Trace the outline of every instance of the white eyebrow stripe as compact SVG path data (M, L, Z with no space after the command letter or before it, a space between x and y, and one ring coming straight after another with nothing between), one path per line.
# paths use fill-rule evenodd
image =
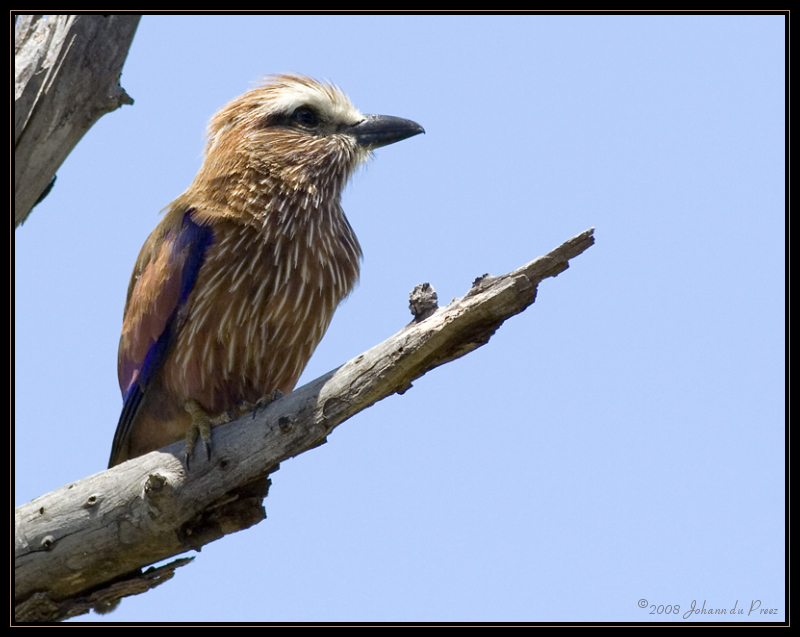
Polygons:
M353 105L344 93L334 87L328 86L311 87L301 84L297 84L292 86L288 86L270 100L270 111L277 113L291 113L300 106L310 106L324 116L332 120L341 122L354 123L361 121L364 117Z

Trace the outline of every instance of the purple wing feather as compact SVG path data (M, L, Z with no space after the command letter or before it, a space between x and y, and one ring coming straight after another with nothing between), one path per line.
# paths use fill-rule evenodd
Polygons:
M167 230L160 239L158 228L145 245L136 267L126 309L119 349L118 368L120 387L123 394L123 406L112 445L109 467L114 466L120 453L127 444L147 390L155 375L163 364L185 319L185 307L205 258L207 248L213 243L214 233L211 227L198 224L192 218L193 210L183 213L180 224Z

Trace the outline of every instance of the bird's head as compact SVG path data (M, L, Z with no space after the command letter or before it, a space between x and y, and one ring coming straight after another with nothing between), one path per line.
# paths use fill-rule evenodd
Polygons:
M374 149L425 132L421 126L409 120L389 116L363 115L339 88L299 75L276 75L268 78L267 82L228 103L210 121L204 163L193 186L203 190L206 196L215 194L231 203L231 188L247 196L241 186L245 181L250 189L257 186L260 194L251 191L250 196L297 195L317 201L338 200L345 183L359 164L367 159Z

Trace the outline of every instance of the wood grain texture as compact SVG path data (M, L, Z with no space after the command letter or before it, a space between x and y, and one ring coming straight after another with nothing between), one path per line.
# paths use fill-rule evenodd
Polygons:
M594 244L593 228L580 234L545 255L505 275L478 277L465 295L432 312L425 320L414 320L396 334L338 368L256 412L213 429L213 453L210 462L198 462L187 475L183 463L184 443L179 442L51 492L15 510L15 595L18 617L45 617L52 621L71 616L95 594L105 608L126 593L123 586L116 593L109 588L114 580L141 580L140 568L253 525L265 518L262 500L270 486L268 476L283 461L325 443L328 433L353 415L391 394L405 392L416 378L485 344L504 321L533 304L539 282L567 270L570 260Z
M82 137L101 116L133 101L119 85L120 74L140 19L139 15L51 15L44 19L41 15L20 15L15 28L15 207L12 225L16 228L24 221L49 185L59 167Z

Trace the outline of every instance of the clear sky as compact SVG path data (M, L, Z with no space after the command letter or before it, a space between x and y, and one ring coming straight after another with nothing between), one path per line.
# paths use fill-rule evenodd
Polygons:
M380 150L344 192L343 205L364 249L361 283L339 311L300 382L306 383L392 335L410 320L406 297L415 284L429 281L443 303L466 292L476 275L511 271L592 226L598 241L557 278L542 282L535 305L505 323L486 346L419 379L405 395L390 397L341 425L323 446L284 463L273 478L265 522L207 546L172 580L93 621L540 621L685 621L686 610L744 608L745 615L691 615L691 620L782 621L785 617L785 24L783 16L145 16L137 32L120 82L136 102L102 118L66 160L51 193L15 234L15 505L104 469L122 402L116 376L117 345L127 284L138 251L166 205L187 187L200 164L206 122L215 111L266 73L295 71L337 83L362 112L401 116L422 123L427 133Z

